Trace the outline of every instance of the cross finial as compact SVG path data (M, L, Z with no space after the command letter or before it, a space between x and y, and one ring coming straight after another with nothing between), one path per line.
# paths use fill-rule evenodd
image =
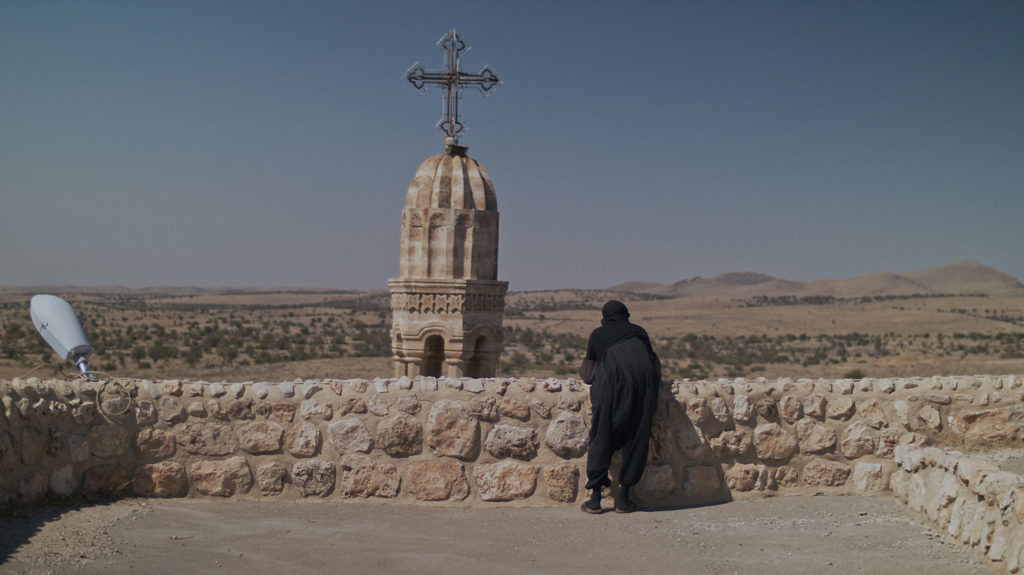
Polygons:
M476 74L461 72L460 54L471 49L453 28L437 42L445 54L445 69L441 71L427 71L418 61L406 72L405 77L415 88L422 91L429 86L441 86L445 91L443 117L437 125L446 136L446 142L458 148L458 137L464 127L459 118L459 105L462 87L475 86L487 96L502 82L492 68L485 66Z

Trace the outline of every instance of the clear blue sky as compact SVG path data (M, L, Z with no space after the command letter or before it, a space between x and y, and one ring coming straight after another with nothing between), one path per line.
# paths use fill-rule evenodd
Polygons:
M1024 3L1004 1L795 1L777 2L425 1L147 0L97 1L0 0L0 285L172 285L381 289L397 274L400 215L408 184L421 161L442 151L440 90L418 94L401 76L415 61L440 69L443 55L434 42L455 26L473 47L462 59L466 71L492 65L505 82L490 99L469 91L463 99L464 143L489 172L497 190L501 224L499 276L514 290L608 286L630 280L667 282L733 271L753 271L796 280L848 277L877 271L906 272L971 259L1024 279Z

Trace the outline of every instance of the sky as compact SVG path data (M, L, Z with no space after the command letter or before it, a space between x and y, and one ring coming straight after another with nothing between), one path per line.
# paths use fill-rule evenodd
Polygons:
M1024 3L1003 1L585 1L0 0L0 286L81 285L382 289L398 274L400 220L407 188L420 162L443 151L440 89L418 93L402 76L416 61L433 70L444 66L438 39L455 27L472 48L461 59L468 73L491 65L504 83L489 97L467 90L462 99L463 145L486 168L496 188L501 222L498 277L513 291L605 287L628 281L669 282L730 272L755 272L798 281L925 269L971 259L1024 280Z

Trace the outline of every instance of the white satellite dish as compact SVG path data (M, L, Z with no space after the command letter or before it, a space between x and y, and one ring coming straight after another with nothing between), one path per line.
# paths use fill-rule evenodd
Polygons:
M34 326L44 339L63 360L73 360L81 372L89 379L97 379L87 370L86 357L93 349L84 331L80 321L70 304L57 296L45 294L32 296L30 304L30 313Z

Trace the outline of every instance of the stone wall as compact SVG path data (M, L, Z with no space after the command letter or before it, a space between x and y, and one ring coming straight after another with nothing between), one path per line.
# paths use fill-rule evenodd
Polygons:
M589 417L588 389L578 380L403 378L398 379L225 383L131 380L88 382L31 379L0 382L0 504L32 503L42 499L128 495L163 497L269 497L380 498L399 501L480 504L514 501L529 505L561 505L581 500ZM653 431L649 466L635 494L642 504L660 506L709 503L772 492L874 493L888 491L895 447L978 441L1019 442L1024 438L1024 378L981 376L917 379L680 382L664 383Z
M1024 477L1000 470L988 461L956 451L933 447L919 448L900 446L895 449L895 460L901 467L891 476L891 487L894 495L927 522L935 526L941 533L969 547L978 555L987 558L994 569L1004 573L1020 573L1024 568Z

